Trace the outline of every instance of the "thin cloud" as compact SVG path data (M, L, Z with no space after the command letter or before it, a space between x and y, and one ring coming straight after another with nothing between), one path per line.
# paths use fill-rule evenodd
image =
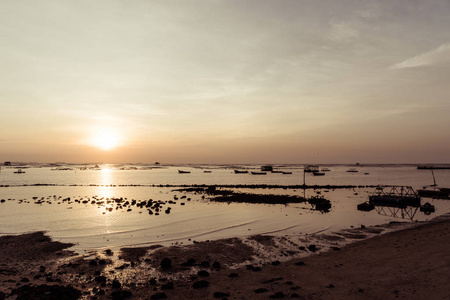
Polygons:
M359 38L360 34L358 29L351 23L349 22L336 22L332 21L331 23L330 21L331 28L331 32L330 39L336 42L346 42Z
M404 61L394 65L390 68L394 69L398 69L413 68L427 66L436 65L447 62L450 62L450 43L446 43L448 44L444 44L437 48L422 54L409 58Z

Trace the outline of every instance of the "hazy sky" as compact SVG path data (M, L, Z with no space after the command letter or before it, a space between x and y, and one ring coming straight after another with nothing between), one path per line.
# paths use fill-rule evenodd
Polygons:
M0 161L79 162L253 163L397 163L450 162L450 0L404 1L278 0L268 1L216 0L70 1L0 0Z

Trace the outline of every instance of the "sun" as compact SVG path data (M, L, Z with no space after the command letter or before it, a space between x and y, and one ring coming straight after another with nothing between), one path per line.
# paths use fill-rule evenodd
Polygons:
M121 138L119 134L111 129L110 129L102 128L104 129L99 129L94 132L90 139L89 144L101 150L108 151L112 150L120 146L121 142Z

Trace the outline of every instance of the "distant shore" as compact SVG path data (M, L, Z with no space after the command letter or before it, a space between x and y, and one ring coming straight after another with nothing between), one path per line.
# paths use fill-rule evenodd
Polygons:
M448 276L450 272L450 215L446 214L428 222L409 224L406 229L379 235L383 227L363 228L359 232L374 233L374 237L340 247L322 249L299 239L298 250L312 255L300 258L293 253L279 248L284 257L263 260L256 258L254 249L239 239L230 239L198 243L186 246L134 248L122 249L121 253L113 253L109 250L80 257L65 249L72 245L52 241L42 232L13 236L0 237L0 291L0 299L19 296L16 299L37 298L44 295L64 296L68 299L77 299L82 296L88 299L166 299L252 299L289 298L312 299L427 299L449 299ZM277 247L276 242L269 236L256 236L250 241L259 247L266 248ZM348 236L358 239L357 234L348 232ZM388 226L401 228L402 224L392 224Z

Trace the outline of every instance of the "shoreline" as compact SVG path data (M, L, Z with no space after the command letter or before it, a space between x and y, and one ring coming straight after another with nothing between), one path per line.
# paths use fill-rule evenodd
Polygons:
M430 294L439 299L449 295L444 287L450 270L450 253L448 243L450 224L450 213L425 222L358 228L343 231L339 234L318 236L327 239L328 246L299 238L297 243L268 236L253 236L246 240L232 239L195 243L191 245L123 249L118 255L109 251L83 256L76 256L69 251L61 250L70 246L51 241L43 234L37 237L43 247L34 250L34 257L24 257L36 242L30 242L27 235L16 236L21 243L22 254L11 258L4 255L12 248L5 247L5 237L1 237L0 283L3 294L0 298L16 293L37 292L39 287L48 293L58 293L48 289L55 285L80 291L85 299L125 299L130 297L134 299L157 299L165 294L168 299L190 298L205 299L227 298L232 299L267 299L271 296L297 297L305 299L384 299L395 298L422 299ZM170 260L171 266L167 268L160 266L165 257ZM342 238L351 243L342 246ZM293 247L284 247L280 240ZM232 273L238 277L228 277ZM195 287L196 283L205 287Z

